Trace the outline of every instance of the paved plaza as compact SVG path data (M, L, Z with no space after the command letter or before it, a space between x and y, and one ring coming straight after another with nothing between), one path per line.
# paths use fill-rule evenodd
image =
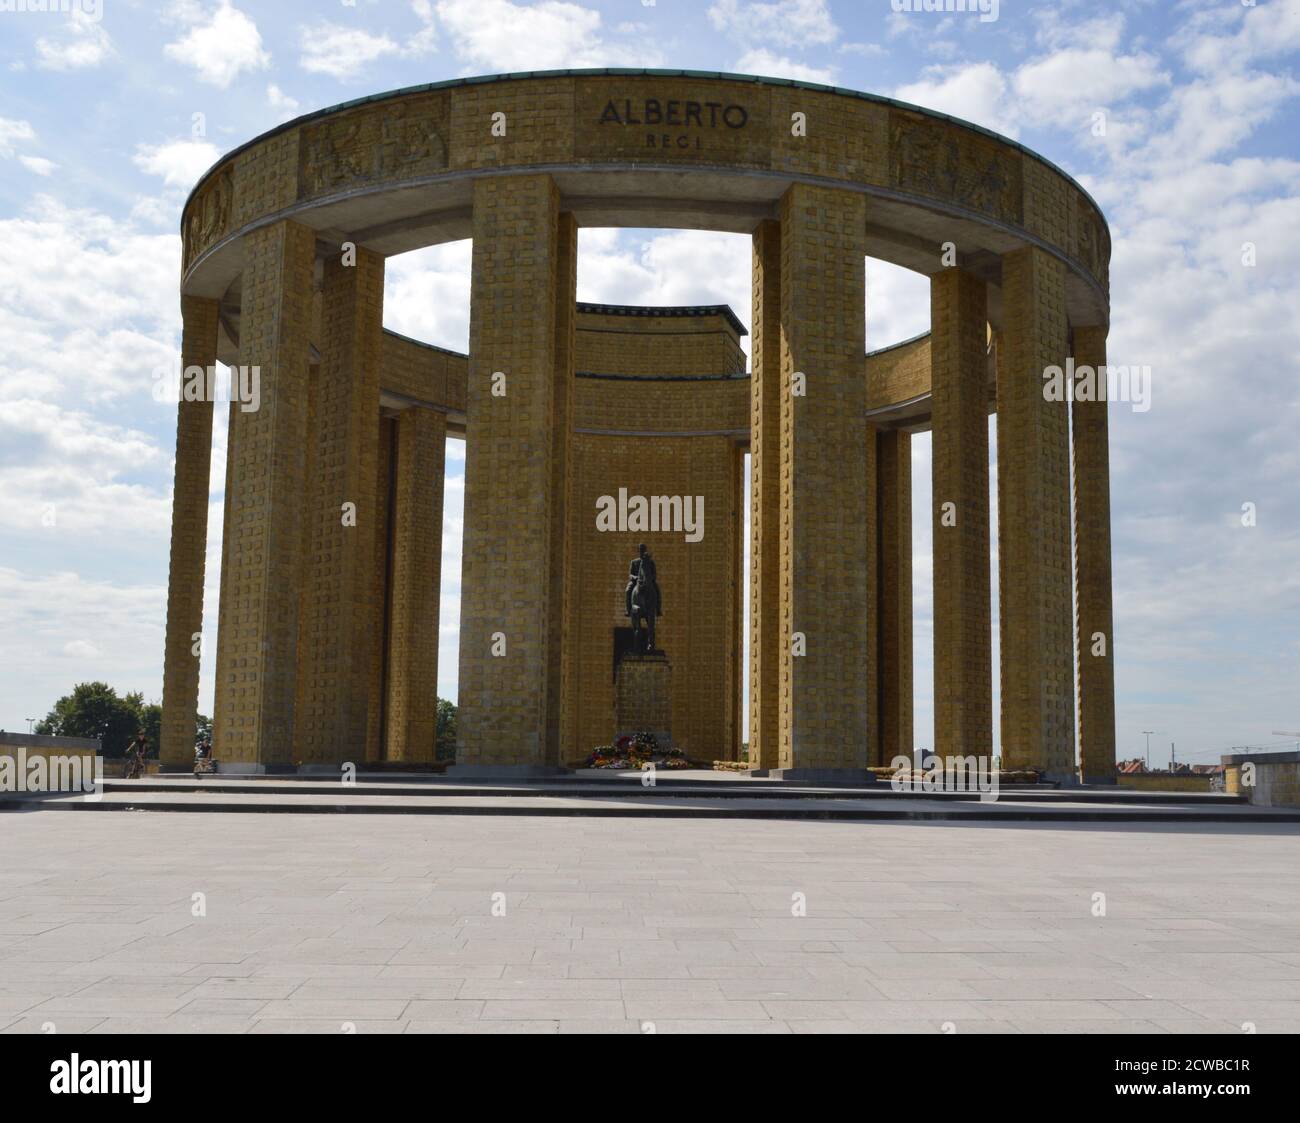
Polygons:
M1300 828L1288 824L1114 825L675 820L552 817L163 813L72 814L42 810L0 813L0 1026L7 1032L685 1032L1229 1032L1300 1032Z

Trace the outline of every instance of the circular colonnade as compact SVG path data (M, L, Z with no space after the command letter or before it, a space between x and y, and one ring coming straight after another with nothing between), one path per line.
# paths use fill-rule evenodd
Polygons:
M225 767L272 770L358 759L422 762L433 757L443 445L449 427L467 438L459 686L459 768L553 770L589 750L592 730L608 725L609 634L622 574L602 571L631 539L602 542L589 530L591 488L614 493L646 474L678 495L709 487L726 516L677 557L691 576L678 621L674 727L694 736L693 755L731 756L747 738L752 760L788 775L850 775L911 750L910 432L933 431L935 750L945 755L990 755L993 731L987 414L997 409L1003 764L1073 778L1101 779L1113 771L1113 692L1106 403L1054 402L1042 393L1044 367L1105 364L1109 235L1096 203L1065 173L1020 145L949 117L852 91L747 76L642 70L544 72L442 83L366 98L291 121L226 155L196 186L183 213L183 365L224 362L259 371L259 408L231 408L217 654L216 747ZM671 227L741 232L753 236L752 369L747 377L729 309L626 309L576 304L578 226ZM188 762L197 701L212 402L180 402L164 689L163 762ZM384 258L464 237L473 239L468 357L422 345L382 330ZM930 336L867 355L865 259L873 256L931 277ZM750 613L743 622L740 595L742 452L750 452ZM750 666L740 666L740 629L749 627ZM740 715L741 674L749 674L750 712Z

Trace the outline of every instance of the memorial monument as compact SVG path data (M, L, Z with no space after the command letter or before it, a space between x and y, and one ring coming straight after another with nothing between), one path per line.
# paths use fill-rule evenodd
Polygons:
M473 767L555 770L607 739L623 604L611 579L640 540L672 576L670 617L636 606L671 659L671 729L695 759L736 758L743 742L764 769L854 774L912 751L911 437L931 431L933 536L935 745L940 755L991 753L997 719L1004 765L1068 782L1114 774L1114 697L1106 403L1048 399L1042 377L1052 366L1105 367L1111 238L1098 206L1075 180L1024 146L972 125L882 97L785 80L674 71L599 70L471 78L379 94L285 122L224 156L197 184L183 211L182 364L233 364L259 372L260 409L230 409L219 605L202 605L213 402L179 402L161 741L164 765L190 766L201 646L216 631L215 752L229 770L337 769L343 761L429 762L434 752L444 451L448 435L465 440L465 517L460 624L458 761ZM752 239L752 360L747 371L740 322L728 307L644 308L576 302L577 230L601 226L705 228ZM473 240L468 356L383 330L385 259L466 237ZM908 267L930 281L930 333L913 340L867 340L866 258ZM597 529L595 505L635 480L665 497L701 497L709 518L700 535ZM993 710L988 413L996 411L1001 714ZM745 456L749 456L749 620L742 615Z

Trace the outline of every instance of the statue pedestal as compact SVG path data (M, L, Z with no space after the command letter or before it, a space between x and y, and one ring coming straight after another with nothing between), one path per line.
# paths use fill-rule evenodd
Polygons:
M619 663L616 677L615 700L615 741L620 736L646 731L653 733L660 747L666 749L671 745L671 663L665 654L658 652L651 654L626 654Z

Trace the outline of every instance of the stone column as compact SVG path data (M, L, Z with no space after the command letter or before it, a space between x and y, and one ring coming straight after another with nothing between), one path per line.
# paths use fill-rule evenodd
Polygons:
M385 758L390 761L431 762L435 754L439 615L446 430L445 413L413 407L402 412L397 419L392 541L392 576Z
M230 560L231 550L231 513L234 481L237 403L232 399L226 411L226 459L223 488L221 557L219 583L217 650L213 723L213 744L214 754L220 751L224 743L224 722L221 716L224 676L230 666L233 626L229 622L233 597L229 590L234 584Z
M782 659L780 632L781 392L781 225L775 221L762 221L753 234L752 278L753 298L751 349L750 501L750 575L749 760L764 768L778 767L780 670Z
M554 293L555 327L551 440L550 574L547 683L547 738L544 764L552 767L561 765L565 726L563 714L569 668L569 643L566 606L571 595L567 529L573 473L572 437L575 387L574 358L576 323L577 222L572 212L558 215Z
M875 597L868 571L877 551L867 510L876 482L870 478L864 412L866 201L861 195L842 189L796 184L781 199L781 574L780 767L794 777L826 773L865 775L877 715L872 712L877 693L870 626Z
M371 651L368 698L366 752L366 761L378 761L384 758L386 743L384 728L386 706L389 635L390 548L393 490L392 470L395 462L396 422L392 417L382 416L377 419L378 451L376 470L376 524L374 528L371 580L370 624L375 638Z
M877 612L879 704L877 755L873 763L886 766L899 754L910 759L913 751L913 696L911 490L912 486L910 434L899 430L881 430L876 436L878 566L877 571Z
M1051 366L1064 366L1068 346L1063 264L1044 251L1031 247L1009 253L1002 258L1003 329L998 356L997 400L1001 667L1001 745L1005 767L1041 769L1050 778L1071 782L1074 778L1073 629L1069 444L1067 402L1048 400L1043 373Z
M200 661L196 639L202 628L212 430L214 403L206 391L200 400L185 400L186 381L183 376L178 410L166 628L162 712L159 755L162 766L187 768L192 764L196 732ZM219 301L203 297L182 296L182 373L195 367L203 370L202 385L207 388L207 371L216 367Z
M1078 664L1078 707L1080 763L1083 782L1113 782L1115 774L1115 732L1112 585L1107 401L1075 401L1072 406L1076 605ZM1105 386L1106 326L1074 328L1074 356L1076 367L1089 366L1097 373L1097 387Z
M559 245L559 192L547 174L480 178L473 187L473 238L458 723L458 769L547 768L552 552L553 444Z
M293 765L293 730L301 564L304 448L306 443L306 398L315 242L312 229L282 220L245 236L239 360L255 377L260 397L256 410L233 409L232 461L227 498L228 533L223 580L222 635L218 659L216 755L226 768L279 769Z
M322 764L364 760L372 643L376 642L370 618L375 527L380 518L376 496L378 447L379 367L382 330L384 259L360 247L352 265L337 256L325 261L319 367L314 427L309 439L315 468L307 482L307 524L299 695L300 707L295 725L299 759L306 764Z
M931 277L932 482L935 752L944 757L974 755L993 758L988 406L987 301L985 281L953 267Z

